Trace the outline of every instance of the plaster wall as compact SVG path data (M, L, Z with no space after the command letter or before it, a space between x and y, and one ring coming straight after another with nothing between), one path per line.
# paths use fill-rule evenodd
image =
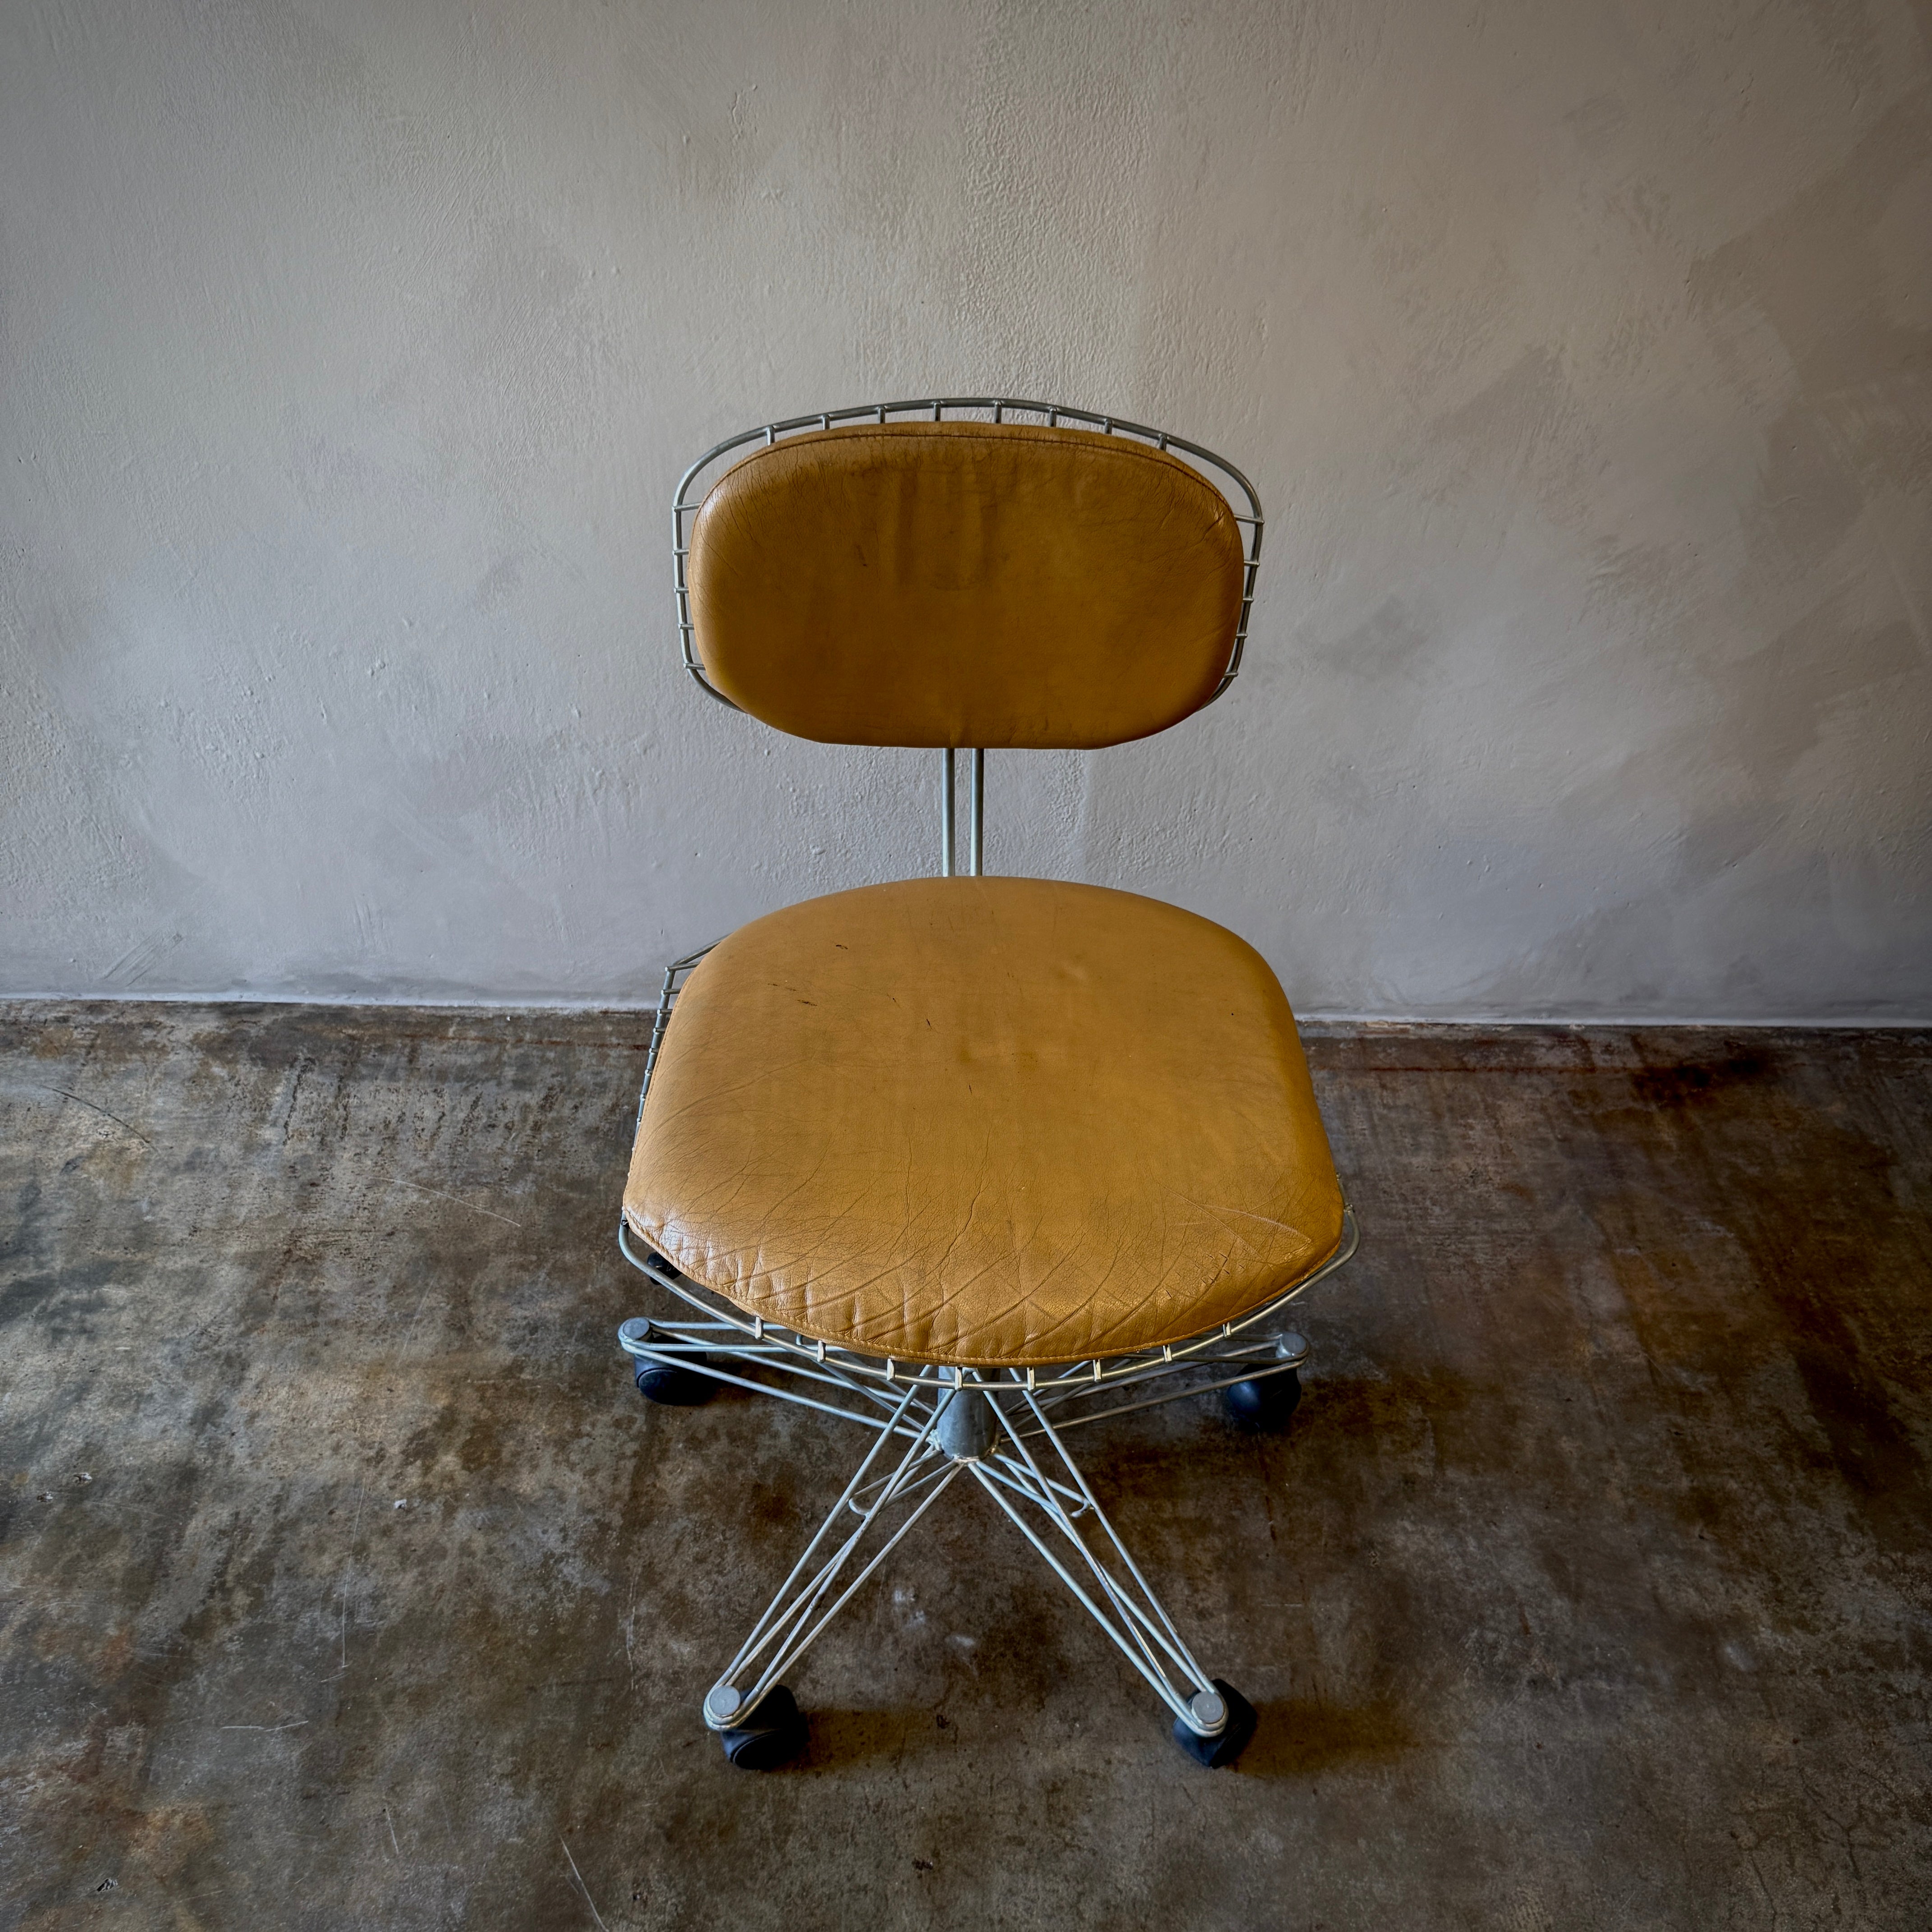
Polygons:
M0 27L0 992L626 1002L649 997L664 958L793 898L931 867L934 757L798 746L709 705L676 669L665 512L684 463L720 436L776 415L890 395L999 388L1113 410L1220 447L1255 477L1270 520L1246 672L1228 699L1160 740L1105 753L994 757L988 868L1091 879L1180 900L1261 945L1304 1012L1876 1019L1932 1016L1932 14L1903 0L1512 0L1010 5L980 0L253 3L10 0Z

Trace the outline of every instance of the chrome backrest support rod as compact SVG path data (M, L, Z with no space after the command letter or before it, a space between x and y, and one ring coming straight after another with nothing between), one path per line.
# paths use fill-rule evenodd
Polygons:
M972 753L970 829L970 870L971 876L981 877L983 869L984 788L986 753L983 748L974 748Z
M983 874L985 749L976 746L971 750L967 874L977 878ZM944 749L941 799L942 877L954 877L957 873L956 781L956 753L950 746Z
M944 749L941 813L942 857L941 877L954 876L956 841L955 805L955 751L949 746Z

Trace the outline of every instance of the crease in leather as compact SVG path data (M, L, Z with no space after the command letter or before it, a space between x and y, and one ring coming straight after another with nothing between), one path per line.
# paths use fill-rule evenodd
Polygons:
M910 746L1095 748L1144 736L1178 722L1212 698L1230 658L1245 585L1246 549L1228 502L1202 474L1173 455L1136 442L1040 425L950 423L857 424L799 435L759 451L728 470L707 494L692 526L686 574L694 644L708 681L743 710L778 729L820 742Z
M692 1279L772 1322L874 1356L980 1366L1075 1361L1184 1340L1248 1312L1320 1267L1341 1240L1341 1196L1286 1000L1260 956L1224 928L1160 902L1094 887L1013 879L924 879L833 895L755 920L714 949L687 981L665 1036L634 1144L625 1214L633 1230Z

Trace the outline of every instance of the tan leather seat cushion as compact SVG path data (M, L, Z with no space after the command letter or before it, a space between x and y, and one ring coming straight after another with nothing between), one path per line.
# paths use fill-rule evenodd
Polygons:
M722 942L696 968L674 1009L640 1120L625 1201L632 1229L689 1276L770 1322L878 1357L978 1366L1076 1361L1184 1340L1251 1310L1315 1269L1340 1244L1342 1202L1288 1004L1267 964L1244 941L1207 920L1149 898L1080 885L992 878L918 880L831 895L754 920Z
M789 437L736 464L712 489L693 524L687 569L696 650L712 684L741 708L778 729L816 740L906 746L1100 746L1141 737L1173 724L1211 699L1228 664L1243 600L1246 566L1242 536L1228 503L1202 474L1174 456L1126 439L1042 426L954 422L854 426Z

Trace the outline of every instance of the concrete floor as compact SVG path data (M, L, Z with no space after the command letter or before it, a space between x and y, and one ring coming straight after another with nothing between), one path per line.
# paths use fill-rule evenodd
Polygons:
M614 1324L646 1302L612 1246L644 1028L636 1017L46 1005L0 1010L0 1925L338 1928L1162 1925L1316 1928L1907 1927L1932 1923L1928 1690L1932 1681L1932 1035L1440 1030L1311 1040L1318 1089L1366 1233L1360 1258L1304 1307L1317 1357L1287 1438L1244 1438L1205 1399L1089 1431L1085 1460L1205 1658L1261 1706L1262 1730L1237 1772L1204 1772L1173 1749L1154 1702L979 1496L962 1490L792 1678L815 1726L802 1766L764 1776L732 1772L698 1724L700 1692L856 1456L838 1424L743 1397L686 1412L643 1408L612 1348Z

